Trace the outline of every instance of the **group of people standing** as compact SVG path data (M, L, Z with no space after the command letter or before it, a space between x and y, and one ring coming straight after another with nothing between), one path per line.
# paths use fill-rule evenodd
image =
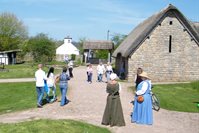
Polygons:
M46 76L45 72L42 69L42 64L40 64L38 65L38 69L35 73L36 86L37 96L37 106L38 108L42 108L43 104L43 97L46 91L46 98L47 102L53 102L57 100L56 91L56 84L59 80L59 84L61 95L61 101L60 106L63 106L69 102L69 101L66 96L67 91L68 87L68 80L70 80L70 78L67 73L67 68L65 67L63 67L62 73L56 76L54 74L54 68L52 67L51 66ZM51 99L49 98L50 90L52 90L53 96L53 98Z
M120 98L120 93L121 87L120 83L115 79L117 79L117 75L113 72L112 67L108 62L105 70L105 68L101 62L97 67L98 81L102 83L102 75L106 72L107 83L106 90L107 94L108 92L107 101L102 119L102 123L100 123L104 125L117 126L125 126L125 122L123 114L122 106ZM150 93L151 89L151 82L149 77L146 72L145 72L140 68L138 68L137 73L135 80L135 86L136 90L135 94L133 111L131 115L131 122L134 123L152 125L153 123L152 101ZM54 69L55 68L51 67L48 72L46 76L45 72L42 69L42 64L38 64L38 69L35 73L36 82L37 100L37 107L41 108L43 104L42 101L44 94L44 92L45 80L49 90L52 89L53 95L53 100L57 99L56 98L56 84L59 80L59 85L61 93L61 101L60 106L64 106L64 105L69 103L70 102L67 98L66 95L68 87L68 80L70 80L70 76L67 73L67 68L65 67L63 68L62 73L56 76L54 74ZM89 64L87 68L87 72L88 80L89 83L92 83L92 72L93 74L92 64ZM143 96L144 100L140 102L138 99L139 96ZM49 91L48 90L47 95L48 96L49 95Z
M106 66L105 67L101 61L97 67L97 82L103 82L103 76L105 73L106 81L107 83L110 79L110 74L113 73L113 70L111 65L110 62L107 62ZM92 64L89 63L87 66L87 81L90 83L92 83L92 79L93 71Z

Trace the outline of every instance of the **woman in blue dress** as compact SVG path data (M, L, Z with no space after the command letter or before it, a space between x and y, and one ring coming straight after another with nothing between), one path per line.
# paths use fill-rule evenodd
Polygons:
M142 80L143 80L142 82L138 84L136 94L134 101L134 104L133 113L131 117L131 122L134 122L138 124L144 124L151 125L153 124L153 120L152 103L152 99L150 94L151 86L151 82L148 77L146 72L142 72L139 76L141 76ZM142 102L138 102L137 100L139 95L142 95L144 97L144 101Z

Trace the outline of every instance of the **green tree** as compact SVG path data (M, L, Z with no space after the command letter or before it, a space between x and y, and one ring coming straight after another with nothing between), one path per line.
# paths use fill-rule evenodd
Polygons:
M109 51L107 50L96 50L95 53L97 58L103 59L107 59L108 57L108 55Z
M52 61L55 56L55 44L53 40L48 38L48 36L42 33L41 33L37 35L36 36L29 39L26 49L26 51L31 53L35 62L42 62L44 64L47 62Z
M122 42L127 36L128 35L119 34L115 34L111 39L115 45L114 49L116 49Z
M20 47L20 45L22 45L24 41L28 38L28 34L27 29L24 25L23 22L18 19L14 14L6 12L0 14L0 51L8 50L19 49Z
M78 43L77 47L79 50L80 54L83 54L84 50L83 52L83 44L86 40L86 38L80 38Z

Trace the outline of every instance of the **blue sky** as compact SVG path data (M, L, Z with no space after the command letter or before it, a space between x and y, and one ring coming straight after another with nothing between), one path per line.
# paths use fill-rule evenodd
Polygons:
M28 27L29 36L34 36L39 33L43 33L47 34L51 38L58 40L62 40L68 35L73 38L74 41L79 41L80 38L84 38L92 40L107 40L107 31L110 30L110 37L115 34L127 34L133 30L139 23L146 19L150 16L166 7L170 3L177 7L189 20L195 21L199 22L199 0L0 0L0 13L5 12L10 12L15 14L19 19L23 21L24 25Z

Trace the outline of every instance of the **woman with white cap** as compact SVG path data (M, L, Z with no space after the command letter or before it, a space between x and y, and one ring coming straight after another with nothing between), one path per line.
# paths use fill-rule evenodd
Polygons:
M143 81L142 82L138 84L136 94L134 101L134 106L133 113L131 117L131 122L134 122L138 124L144 124L151 125L153 124L153 120L152 103L152 99L150 93L151 87L151 83L150 79L145 71L138 75L141 77Z
M105 109L103 117L102 122L103 125L118 126L125 126L125 123L123 113L122 107L119 94L119 84L116 80L117 76L115 73L111 73L110 77L110 81L107 84L106 92L108 93L106 106Z

